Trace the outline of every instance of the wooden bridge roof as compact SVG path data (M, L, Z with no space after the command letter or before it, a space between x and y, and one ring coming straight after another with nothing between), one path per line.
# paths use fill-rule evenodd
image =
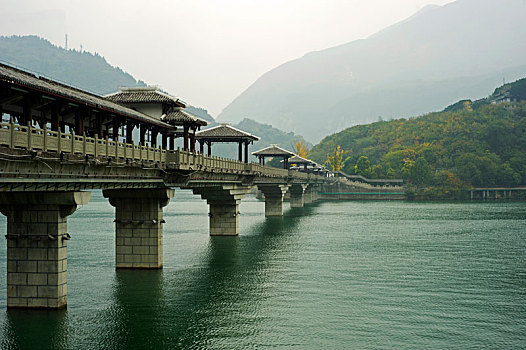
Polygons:
M186 107L186 103L179 99L166 93L161 91L156 87L149 87L122 87L118 89L121 91L106 95L105 98L111 101L125 104L132 103L160 103L171 104L180 107Z
M292 152L288 151L276 145L270 145L270 146L252 153L252 155L260 157L273 157L277 156L286 157L288 158L296 155Z
M181 109L177 110L173 110L161 116L161 120L172 125L176 125L193 124L200 126L204 126L208 125L208 122L193 115L192 114Z
M100 96L60 83L7 65L0 63L0 81L4 82L10 85L15 85L22 89L35 91L43 94L61 98L96 109L107 111L115 114L158 126L169 129L173 129L173 126L127 107L117 103L108 100Z
M212 141L220 142L239 141L258 141L260 138L247 132L238 129L232 126L225 124L221 124L221 125L197 132L196 135L196 139L204 139Z

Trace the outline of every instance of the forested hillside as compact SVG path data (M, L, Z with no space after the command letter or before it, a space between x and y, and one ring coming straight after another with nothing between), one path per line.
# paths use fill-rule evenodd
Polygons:
M97 94L102 95L117 91L120 86L142 86L146 84L120 69L110 65L101 55L84 51L68 50L54 45L42 38L35 36L12 36L10 37L0 37L0 60L9 64L16 65L23 69L27 69L44 75L51 78Z
M377 122L372 124L355 126L326 138L312 150L312 159L323 163L338 145L346 152L347 161L343 169L346 173L375 177L402 177L409 183L421 188L420 192L433 197L440 196L456 197L460 188L526 185L526 97L521 93L526 80L523 79L513 84L508 84L496 90L494 94L487 99L473 102L469 100L463 101L449 107L443 112L429 114L416 118ZM513 94L513 102L491 103L502 94L503 89Z
M523 77L526 70L526 2L522 0L458 0L443 6L427 7L406 20L391 26L365 39L353 41L339 46L309 53L302 57L279 66L263 75L223 110L217 119L235 122L247 117L260 122L276 125L285 130L293 130L316 142L325 136L351 126L376 121L380 115L385 119L418 116L431 111L439 111L450 102L466 98L479 98L488 95L504 78L511 81Z

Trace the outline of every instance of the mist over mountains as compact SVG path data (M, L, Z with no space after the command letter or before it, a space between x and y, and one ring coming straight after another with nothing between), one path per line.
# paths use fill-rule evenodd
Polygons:
M371 37L321 51L310 53L301 58L284 64L265 74L236 99L218 116L218 120L237 122L245 117L304 134L307 139L318 141L326 135L356 124L384 119L413 116L440 109L459 99L486 97L505 80L510 81L526 76L526 2L522 0L459 0L443 7L429 6L406 20L381 31Z

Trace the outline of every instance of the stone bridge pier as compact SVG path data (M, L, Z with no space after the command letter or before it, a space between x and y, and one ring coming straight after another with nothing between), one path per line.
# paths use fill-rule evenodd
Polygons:
M294 184L289 188L290 196L290 204L291 208L300 208L304 206L304 192L308 185L304 184Z
M288 185L282 185L270 184L268 185L258 185L258 189L264 194L265 200L265 217L278 216L283 216L283 198L289 187Z
M116 268L147 269L158 269L163 267L163 217L163 207L167 206L170 200L176 192L172 189L162 188L160 189L137 189L115 190L103 190L103 196L109 199L110 204L115 207L116 263Z
M201 199L206 199L210 209L209 214L209 234L212 236L237 236L239 233L239 205L241 200L252 188L251 186L231 185L220 185L222 186L199 187L192 187L193 193L201 195Z
M77 210L77 205L87 204L91 196L91 192L12 192L0 194L0 210L7 218L7 308L37 308L58 309L67 307L67 242L70 236L67 230L67 217Z
M318 185L314 184L309 184L307 188L305 188L304 195L304 204L310 204L318 200Z

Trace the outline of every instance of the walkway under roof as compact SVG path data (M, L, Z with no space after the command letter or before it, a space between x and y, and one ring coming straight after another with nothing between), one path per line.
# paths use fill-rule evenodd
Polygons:
M252 153L252 155L256 156L259 160L260 164L265 165L265 158L270 157L278 157L283 158L284 169L288 168L288 159L296 155L295 154L282 148L275 144L273 144L268 147Z
M247 132L238 129L230 125L223 123L223 124L207 129L200 131L196 133L196 138L200 145L201 154L204 152L204 145L207 144L208 148L208 155L211 155L211 149L212 143L238 143L239 146L238 151L238 160L243 162L243 145L245 145L244 154L244 159L245 163L248 163L248 146L255 141L260 141L259 137Z
M11 85L11 89L2 91L2 101L1 105L4 112L16 114L17 111L11 111L4 107L9 104L16 106L18 101L24 100L26 106L29 95L31 95L32 102L40 102L42 101L35 101L43 98L48 102L47 106L42 106L42 103L38 103L38 107L44 107L48 107L54 101L60 99L69 107L88 107L97 111L102 111L168 129L174 129L171 125L122 105L106 99L106 98L51 80L42 76L28 72L0 63L0 81L5 83ZM19 112L22 113L22 105Z
M126 143L133 143L133 129L138 126L141 131L140 145L146 145L144 136L148 130L151 131L152 146L154 147L154 135L160 133L164 135L174 131L175 127L162 121L158 118L141 112L124 105L109 100L101 96L81 90L36 74L12 67L4 64L0 64L0 115L9 114L12 122L21 125L31 125L43 129L48 128L49 123L52 131L70 132L79 135L85 135L90 137L109 138L115 141L119 140L119 135L125 135Z

